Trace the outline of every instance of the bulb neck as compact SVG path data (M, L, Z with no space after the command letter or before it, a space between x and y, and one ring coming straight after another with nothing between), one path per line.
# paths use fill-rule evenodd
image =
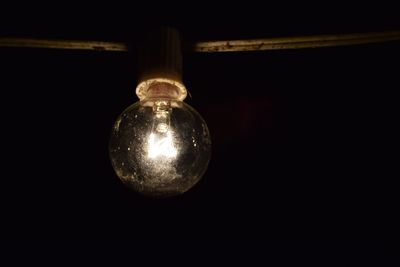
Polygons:
M181 41L179 33L176 29L165 27L163 27L149 34L145 39L141 50L139 54L140 56L139 60L140 64L139 69L139 82L136 89L136 93L140 100L162 96L182 101L187 97L187 91L182 81L182 60Z

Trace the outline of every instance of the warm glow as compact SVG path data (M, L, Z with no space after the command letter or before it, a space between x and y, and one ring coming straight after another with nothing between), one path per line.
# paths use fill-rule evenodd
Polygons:
M157 139L156 134L152 133L150 134L148 142L148 158L156 158L160 156L163 156L169 158L175 158L177 154L177 151L175 147L174 147L172 135L171 131L167 131L167 133L162 138L158 138Z

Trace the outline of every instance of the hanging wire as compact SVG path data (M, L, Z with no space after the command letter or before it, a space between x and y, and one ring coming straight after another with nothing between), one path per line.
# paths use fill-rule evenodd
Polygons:
M251 51L276 50L327 47L364 44L372 43L393 41L400 40L400 31L389 31L385 32L356 33L346 34L334 34L320 35L285 37L256 39L244 40L214 41L207 41L190 43L186 43L185 47L188 52L203 52L207 53L214 52L228 52ZM121 42L109 42L70 40L31 39L21 38L0 38L0 47L36 48L57 49L87 50L102 51L128 51L128 45Z

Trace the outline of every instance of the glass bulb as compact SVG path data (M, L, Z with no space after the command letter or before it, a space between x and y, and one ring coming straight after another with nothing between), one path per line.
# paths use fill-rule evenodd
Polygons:
M149 97L130 106L118 117L113 127L109 146L110 156L114 170L120 179L130 187L141 194L159 197L163 197L181 194L193 187L201 178L207 168L211 153L211 144L210 135L206 124L199 114L189 105L173 98L156 95L156 97Z

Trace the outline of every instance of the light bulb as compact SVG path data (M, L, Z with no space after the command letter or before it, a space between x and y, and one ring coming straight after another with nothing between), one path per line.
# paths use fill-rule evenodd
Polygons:
M148 90L145 98L127 108L117 119L113 127L109 146L110 156L114 170L121 180L136 191L145 195L162 197L180 194L190 189L200 180L206 169L211 156L211 144L210 135L206 124L199 114L190 106L177 98L176 88L166 83L154 83Z
M206 170L211 156L211 139L206 123L195 110L183 101L187 95L187 91L182 81L182 59L180 38L178 30L164 27L148 36L142 50L137 53L141 56L141 66L139 74L139 83L136 88L136 93L140 100L129 107L118 117L113 127L109 147L109 151L112 165L118 177L127 185L142 194L151 196L162 197L177 195L187 191L199 181Z

